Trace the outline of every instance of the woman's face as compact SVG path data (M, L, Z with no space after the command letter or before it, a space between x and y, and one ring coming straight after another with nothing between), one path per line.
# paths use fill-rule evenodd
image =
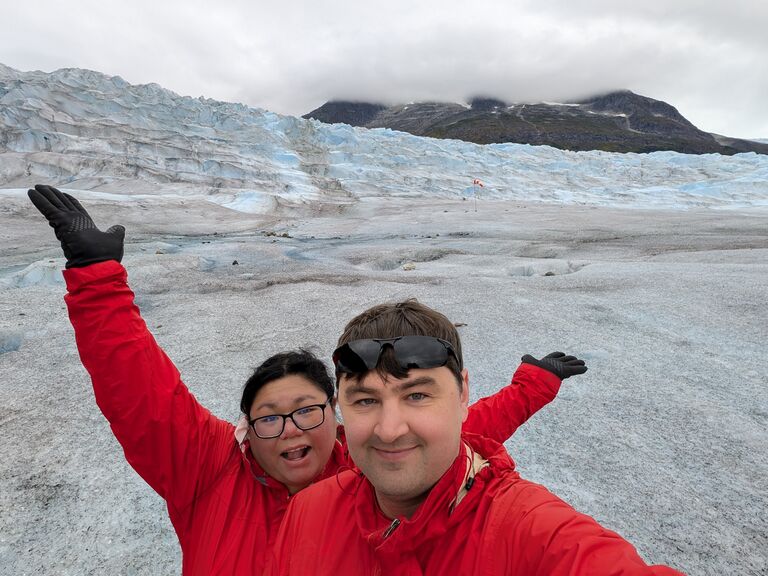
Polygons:
M336 423L333 403L330 402L323 407L325 419L321 425L310 430L300 430L290 418L285 420L285 426L280 436L267 439L259 438L250 426L248 432L252 454L264 471L274 479L284 484L292 494L308 486L323 470L331 455L336 439ZM302 375L287 375L264 385L257 393L251 406L249 416L250 420L272 415L285 415L303 407L325 403L327 399L325 392Z

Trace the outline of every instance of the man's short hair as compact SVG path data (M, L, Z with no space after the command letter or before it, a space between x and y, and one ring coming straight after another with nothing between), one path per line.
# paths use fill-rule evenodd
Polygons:
M457 359L450 355L446 365L456 377L461 389L463 379L460 371L463 363L460 339L454 323L441 313L411 298L401 302L376 305L354 317L346 326L336 345L341 346L354 340L395 338L401 336L430 336L445 340L453 346ZM409 371L402 368L396 360L392 347L388 345L383 352L376 369L383 377L388 374L397 378L405 378ZM357 381L363 378L367 373L346 374ZM336 370L337 385L341 374Z

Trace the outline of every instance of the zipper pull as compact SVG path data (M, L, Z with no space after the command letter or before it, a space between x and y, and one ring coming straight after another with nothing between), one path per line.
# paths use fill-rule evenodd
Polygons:
M398 518L394 519L390 526L386 529L383 535L384 539L388 538L397 528L400 524L401 522Z

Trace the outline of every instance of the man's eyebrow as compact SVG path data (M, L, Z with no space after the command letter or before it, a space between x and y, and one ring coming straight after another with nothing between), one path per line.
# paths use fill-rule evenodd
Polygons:
M357 394L367 394L372 395L378 393L372 388L366 387L360 383L356 383L351 386L345 389L344 394L345 398L348 399L353 396Z
M422 386L434 386L438 384L435 379L431 377L427 376L422 376L395 386L395 390L400 392L408 390L415 387Z
M433 378L428 376L423 376L410 380L393 387L393 390L397 392L402 392L420 386L433 386L437 385L437 381ZM357 394L377 395L380 392L376 389L365 386L360 383L356 383L345 389L344 394L345 398L348 399Z

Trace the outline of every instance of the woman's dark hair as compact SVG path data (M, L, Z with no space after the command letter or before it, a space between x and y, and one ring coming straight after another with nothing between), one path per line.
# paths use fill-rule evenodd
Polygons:
M256 368L245 384L242 395L240 407L243 414L249 416L251 406L256 395L263 386L273 381L289 375L299 375L304 377L326 394L330 399L334 395L334 383L328 372L324 363L309 351L301 349L294 351L281 352L269 358Z

